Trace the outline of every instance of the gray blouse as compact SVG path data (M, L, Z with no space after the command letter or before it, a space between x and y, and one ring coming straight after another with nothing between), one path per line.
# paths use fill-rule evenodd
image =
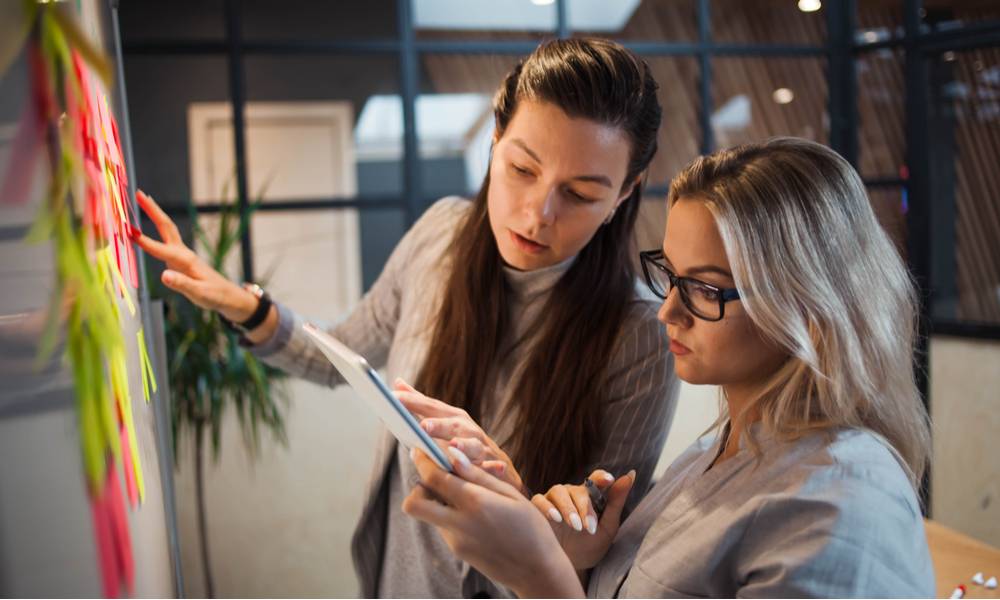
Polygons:
M454 232L472 203L452 196L432 205L397 245L378 279L354 310L338 323L326 328L332 335L364 356L391 379L397 376L413 381L421 368L430 342L434 314L447 273L448 253ZM386 596L429 597L504 593L467 565L456 560L433 527L402 515L400 503L413 486L415 474L407 452L382 428L369 481L366 499L352 542L352 553L363 597ZM580 481L597 466L618 474L634 468L638 471L637 490L628 503L629 509L639 502L641 486L647 486L658 458L674 412L677 387L664 328L656 319L657 304L638 282L616 347L608 350L611 389L602 411L602 429L586 466L578 475ZM271 339L251 349L265 361L293 375L335 388L344 381L301 329L304 319L279 303L279 328ZM530 339L530 327L555 283L573 265L571 261L533 272L504 271L511 294L510 340ZM510 382L521 370L523 353L514 353L497 368L480 424L492 438L503 444L515 416L509 409Z
M622 526L608 553L591 573L588 597L933 597L935 582L919 504L897 455L878 436L864 430L844 429L810 435L786 443L766 434L759 423L753 429L762 453L758 460L743 442L738 453L709 470L721 447L713 435L698 440L676 460Z

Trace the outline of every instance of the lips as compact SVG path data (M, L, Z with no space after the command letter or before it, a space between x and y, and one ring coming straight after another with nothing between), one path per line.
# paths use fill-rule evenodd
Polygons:
M674 355L680 356L685 355L691 353L691 350L682 344L681 344L675 340L671 339L669 349Z
M535 254L542 252L548 248L547 246L515 232L513 230L509 230L510 236L515 245L524 252Z

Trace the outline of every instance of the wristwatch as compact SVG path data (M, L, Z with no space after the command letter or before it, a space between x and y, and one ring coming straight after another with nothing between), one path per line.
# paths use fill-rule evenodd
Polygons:
M226 326L242 335L260 326L266 319L272 305L272 301L268 293L259 285L255 283L244 283L243 288L255 296L258 300L258 304L255 310L246 321L235 323L219 315Z

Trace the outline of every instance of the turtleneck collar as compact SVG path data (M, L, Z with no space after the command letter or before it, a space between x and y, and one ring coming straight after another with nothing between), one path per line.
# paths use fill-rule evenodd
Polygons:
M560 278L572 265L576 259L576 255L554 265L530 271L522 271L505 264L503 268L505 277L511 289L520 299L527 300L551 289Z

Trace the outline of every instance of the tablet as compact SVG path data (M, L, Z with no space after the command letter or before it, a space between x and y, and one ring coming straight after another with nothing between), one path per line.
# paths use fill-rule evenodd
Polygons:
M419 425L418 421L401 402L364 358L351 350L328 334L310 323L305 323L303 329L356 393L374 410L376 414L398 441L408 448L419 447L443 469L451 473L452 468L449 460L441 449Z

